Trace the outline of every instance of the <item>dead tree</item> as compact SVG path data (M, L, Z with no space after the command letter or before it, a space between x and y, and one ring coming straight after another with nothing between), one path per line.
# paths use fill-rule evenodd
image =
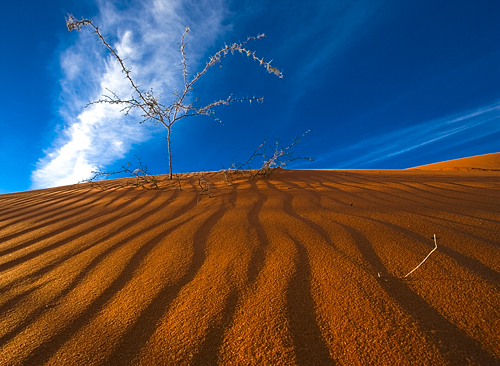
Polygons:
M174 92L175 100L167 105L162 103L159 97L154 94L153 89L141 89L131 76L131 71L125 65L123 60L102 34L99 28L90 20L86 19L78 20L69 14L66 22L69 31L74 29L79 31L86 26L90 26L104 46L118 62L126 78L130 83L133 92L129 99L124 99L111 90L99 100L89 103L89 105L102 103L123 106L122 110L127 116L133 109L139 109L142 114L143 122L152 121L156 124L160 124L167 129L167 142L170 179L173 179L171 135L173 126L179 121L189 117L204 115L220 121L215 115L214 108L220 105L228 105L235 102L244 101L253 101L262 102L264 98L235 98L231 95L226 99L218 100L204 106L197 106L190 100L189 96L193 89L195 83L212 67L221 61L225 56L238 52L250 57L264 67L270 73L275 75L283 80L283 73L271 65L271 61L267 62L262 58L257 57L255 52L246 48L249 41L264 38L264 34L253 37L248 37L246 41L225 46L212 56L201 71L197 73L192 79L188 79L188 67L185 49L185 38L189 32L188 26L181 38L179 48L182 56L183 84L183 90Z

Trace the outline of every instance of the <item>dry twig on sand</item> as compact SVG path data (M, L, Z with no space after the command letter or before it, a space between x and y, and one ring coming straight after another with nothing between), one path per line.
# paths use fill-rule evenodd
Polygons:
M429 257L437 248L437 245L436 236L434 233L434 240L435 246L424 259L420 264L419 264L412 270L404 276L404 278L408 277L408 276L421 266Z
M159 189L158 185L159 181L157 178L149 173L146 165L143 165L141 160L139 157L135 156L140 167L134 169L131 163L129 162L122 166L122 170L112 172L92 171L93 176L78 183L91 183L91 187L99 187L102 191L110 188L100 183L100 178L107 178L113 175L117 175L125 173L129 174L131 178L137 178L133 181L127 181L124 183L120 184L118 188L124 188L128 186L142 187L144 189Z
M298 160L305 160L312 161L315 159L303 156L298 157L294 155L292 148L301 141L301 139L311 130L308 130L300 136L293 139L293 142L287 148L283 146L279 139L275 143L274 147L270 148L266 140L257 148L247 161L243 163L236 163L234 157L228 169L223 167L221 171L224 175L224 178L227 185L232 185L232 174L240 174L244 172L250 173L250 179L254 179L258 176L269 177L273 171L279 168L286 168L289 163ZM263 165L258 169L252 169L252 162L258 157L263 157Z
M211 183L207 181L205 177L202 174L198 179L199 182L198 182L201 189L201 192L200 192L198 197L197 204L199 203L200 196L204 194L207 194L209 198L212 198L211 187Z

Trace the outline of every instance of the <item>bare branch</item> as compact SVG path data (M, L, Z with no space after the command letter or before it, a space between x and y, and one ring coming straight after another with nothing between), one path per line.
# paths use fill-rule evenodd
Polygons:
M187 59L186 54L184 50L186 45L184 41L185 36L189 33L190 29L189 27L186 27L184 34L182 35L181 42L179 45L180 51L182 55L183 74L184 80L184 85L186 91L188 89L187 78Z
M93 176L79 183L91 183L91 187L98 187L104 190L107 188L99 183L100 178L109 178L110 176L128 173L130 177L136 178L136 181L128 181L125 183L120 185L119 187L132 186L140 187L144 189L149 189L151 185L155 189L159 189L158 185L159 181L155 176L149 174L148 170L146 165L143 165L141 160L139 157L135 156L138 162L139 167L134 169L131 168L131 163L129 162L122 166L122 170L112 172L94 171L91 172Z
M222 173L224 173L227 184L230 182L231 173L238 173L244 171L252 171L252 162L258 157L262 157L263 161L261 167L250 174L250 178L255 179L258 175L266 177L272 174L273 171L278 168L284 168L291 162L298 160L304 160L313 161L313 159L305 156L295 156L292 148L301 141L302 138L311 131L308 130L300 136L293 139L293 143L286 147L283 147L279 139L275 143L273 148L269 147L266 139L258 146L250 157L244 163L236 163L234 157L228 169L223 167ZM272 152L268 155L267 153L268 149Z

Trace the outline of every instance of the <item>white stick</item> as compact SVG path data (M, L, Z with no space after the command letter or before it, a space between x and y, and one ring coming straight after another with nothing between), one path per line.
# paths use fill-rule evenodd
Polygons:
M434 240L435 246L431 251L424 259L423 261L407 274L403 277L406 278L408 276L421 266L429 257L437 248L437 246L436 237L434 233Z

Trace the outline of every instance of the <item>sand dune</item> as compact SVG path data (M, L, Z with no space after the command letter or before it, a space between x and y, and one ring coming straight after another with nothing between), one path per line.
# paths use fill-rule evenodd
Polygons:
M496 171L277 171L268 179L236 180L228 187L217 173L205 175L212 184L212 198L199 194L198 179L194 175L182 183L182 191L167 185L157 191L137 188L100 190L83 185L0 195L0 365L439 365L500 365L500 173ZM408 278L403 277L433 249L435 233L439 249Z
M427 165L420 166L410 169L431 170L437 170L450 171L465 170L463 171L478 170L489 171L491 170L496 171L500 171L500 153L493 153L489 154L481 155L470 157L446 161Z

